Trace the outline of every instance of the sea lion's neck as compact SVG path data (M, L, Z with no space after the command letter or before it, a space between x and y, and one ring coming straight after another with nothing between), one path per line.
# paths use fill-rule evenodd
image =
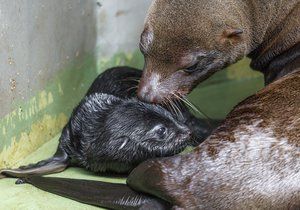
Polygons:
M270 62L268 68L264 71L265 81L266 84L269 84L274 81L286 75L299 69L300 69L300 42L293 47L279 56L278 56Z
M282 76L294 70L291 68L283 69L288 64L294 62L295 59L298 59L299 53L300 30L298 24L299 24L297 18L300 14L300 1L298 0L283 1L279 0L263 1L253 1L249 0L244 2L247 9L245 13L250 24L249 27L251 37L249 41L250 51L249 56L252 60L251 67L256 70L263 72L265 76L266 83L270 83L280 76Z

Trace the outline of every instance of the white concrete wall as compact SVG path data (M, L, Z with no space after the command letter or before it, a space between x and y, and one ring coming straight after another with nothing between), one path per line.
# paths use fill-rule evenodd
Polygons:
M88 54L93 54L95 50L97 59L108 58L118 52L132 52L138 48L139 37L142 30L145 16L151 0L13 0L2 0L0 4L0 114L0 118L9 113L20 103L26 102L30 97L40 90L42 90L57 73L70 65L74 60L78 60Z
M13 109L12 104L17 104L25 101L38 91L42 89L48 82L52 78L56 75L58 71L63 69L76 59L78 59L86 54L93 53L96 43L96 17L95 13L96 1L91 0L1 0L0 7L0 108L0 117L8 113Z
M109 57L118 52L129 52L137 49L140 35L143 29L143 25L146 14L149 6L152 0L98 0L99 4L101 5L99 9L97 9L97 30L98 36L97 43L98 57Z

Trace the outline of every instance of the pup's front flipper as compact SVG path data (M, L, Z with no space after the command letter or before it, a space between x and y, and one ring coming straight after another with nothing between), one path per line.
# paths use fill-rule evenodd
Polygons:
M56 173L65 170L70 163L70 160L66 152L59 148L58 148L56 152L53 157L49 158L50 159L43 160L35 164L31 164L27 166L22 166L16 169L6 169L0 170L0 178L9 177L15 177L13 178L22 177L26 177L32 175L42 175Z
M163 210L170 209L170 207L168 203L162 200L149 195L133 191L127 185L123 184L118 184L95 181L74 179L46 177L33 176L19 179L15 184L21 184L28 183L42 190L65 197L74 200L84 203L96 206L112 209L120 210L149 209Z

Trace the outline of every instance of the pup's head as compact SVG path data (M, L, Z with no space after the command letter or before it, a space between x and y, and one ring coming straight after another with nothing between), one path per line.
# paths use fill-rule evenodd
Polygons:
M140 50L144 54L145 62L144 72L138 90L138 97L143 100L149 102L160 103L166 98L173 98L177 95L184 95L188 93L201 81L207 78L215 72L240 59L248 53L249 47L248 40L249 34L245 26L241 24L241 12L233 5L226 1L206 0L199 1L191 0L155 0L150 8L145 24L145 27L140 40Z
M130 101L119 106L110 114L108 120L105 125L110 127L106 130L110 132L110 137L114 143L113 144L118 154L122 154L123 158L127 157L126 161L135 161L139 162L154 157L160 157L172 155L181 152L186 146L191 134L191 132L188 127L176 120L168 111L161 107L137 101L128 100Z

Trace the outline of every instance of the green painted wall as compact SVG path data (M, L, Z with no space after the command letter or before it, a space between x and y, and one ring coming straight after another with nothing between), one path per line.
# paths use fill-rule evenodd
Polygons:
M66 124L68 117L74 106L80 100L91 83L97 74L95 66L96 61L93 56L88 56L72 64L68 68L60 70L54 78L48 81L44 89L38 92L26 102L17 101L12 104L13 111L0 120L0 168L12 166L16 165L22 159L59 133L64 125Z

